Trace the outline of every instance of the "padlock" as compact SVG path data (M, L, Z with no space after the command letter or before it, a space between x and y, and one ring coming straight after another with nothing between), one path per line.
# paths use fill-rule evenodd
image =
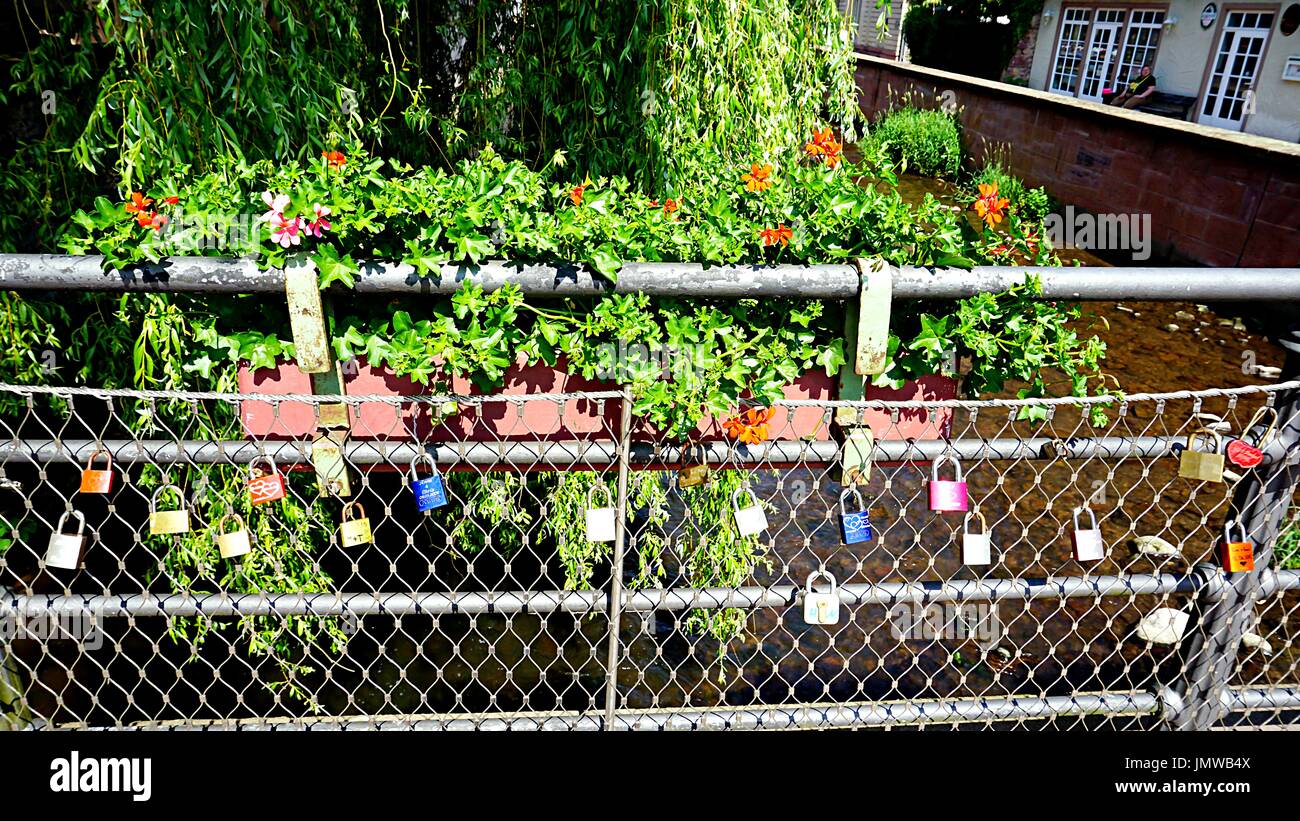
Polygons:
M1095 515L1090 508L1075 508L1073 512L1074 529L1072 533L1073 555L1075 560L1080 562L1103 560L1106 555L1106 547L1102 539L1102 534L1097 525ZM1079 515L1082 510L1087 510L1091 525L1090 529L1080 529L1079 524Z
M285 484L283 475L278 472L273 458L269 456L257 456L249 464L249 481L247 487L247 491L250 503L256 505L283 499L285 495ZM264 470L257 467L259 462L265 462L269 469Z
M985 566L991 564L991 536L984 515L976 509L965 516L963 522L962 547L962 564L970 566ZM972 516L978 519L980 524L980 533L972 533L969 527Z
M1220 549L1220 562L1223 569L1226 573L1249 572L1255 570L1254 545L1248 540L1243 526L1234 521L1229 521L1224 524L1224 540ZM1241 541L1233 541L1231 532L1234 526L1240 535Z
M809 575L806 584L803 605L804 621L809 624L816 624L820 625L837 624L839 620L839 600L835 578L828 571L822 570ZM830 583L830 590L826 592L814 592L813 583L819 577L825 577Z
M616 513L611 492L603 482L599 481L588 490L588 507L585 515L587 540L591 542L611 542L615 540L616 534ZM607 506L597 508L594 504L594 493L598 490L603 491Z
M221 558L226 559L238 558L247 554L251 551L250 533L246 530L243 517L232 511L218 521L215 528L216 532L216 540ZM232 518L236 520L237 528L228 532L224 530L225 522Z
M350 502L342 509L340 531L341 543L343 547L352 547L373 542L370 522L362 505L356 502ZM354 519L350 517L351 509L355 506L361 515Z
M759 534L766 529L768 525L766 515L757 497L747 485L736 489L733 495L733 508L737 530L741 536L750 536ZM742 509L740 505L740 496L742 492L749 493L755 504Z
M86 467L82 472L79 492L84 493L106 494L111 492L113 483L112 457L108 450L97 450L89 457ZM93 467L94 460L102 453L107 461L105 468L99 469Z
M350 480L343 451L346 433L342 431L328 431L318 435L312 444L312 463L318 477L319 497L327 497L333 495L344 498L351 495Z
M44 562L47 567L69 570L75 570L79 565L84 542L84 516L80 511L72 510L62 515L50 537ZM77 531L73 534L63 532L69 514L77 518Z
M932 474L929 486L930 510L938 512L963 512L968 510L968 493L960 461L955 457L948 454L942 454L932 463ZM940 466L946 461L951 462L955 468L955 476L953 480L942 480L938 478Z
M421 452L414 457L411 463L409 472L410 480L409 486L416 500L417 510L424 512L445 506L447 502L443 480L431 455L426 452ZM431 475L425 478L418 478L417 465L422 460L427 461L431 471Z
M849 487L842 491L839 501L839 508L842 542L847 545L869 541L874 537L869 517L860 493L855 487ZM845 497L851 494L856 500L857 512L845 511Z
M1222 438L1218 432L1204 427L1191 433L1188 438L1187 444L1180 454L1179 476L1201 482L1223 482L1224 456L1220 453ZM1214 447L1212 452L1202 452L1193 450L1194 441L1201 436L1212 436L1214 440Z
M184 533L190 531L190 521L189 514L185 507L184 495L180 489L174 485L166 484L158 488L151 497L150 506L150 529L151 535L160 535ZM182 506L178 509L157 511L157 505L160 494L169 489L174 490Z
M1226 459L1236 467L1248 469L1258 466L1263 460L1264 454L1261 448L1248 442L1243 438L1235 438L1227 444L1225 451ZM1257 424L1261 423L1265 415L1271 413L1272 420L1269 426L1256 440L1258 445L1263 445L1275 431L1278 420L1277 409L1267 405L1260 408L1252 417L1243 430L1243 435L1249 434Z
M704 460L698 464L686 465L692 447L688 444L682 447L681 456L678 472L678 488L696 487L707 484L711 479L711 471L707 463L707 453L701 445L698 449Z

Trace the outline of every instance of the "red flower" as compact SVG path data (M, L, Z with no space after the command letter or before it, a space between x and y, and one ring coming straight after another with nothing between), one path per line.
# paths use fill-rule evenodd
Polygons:
M729 437L743 444L758 444L769 439L769 429L768 424L774 414L774 408L754 408L724 421L723 427Z
M973 208L979 217L991 228L1003 219L1003 213L1009 204L1009 200L998 196L998 187L996 182L989 184L982 184L978 186L980 196L974 201Z
M792 229L780 223L776 228L770 228L764 229L759 233L762 239L765 247L775 245L779 242L783 247L788 246L789 241L792 236Z
M584 179L584 182L574 187L568 195L575 206L581 206L585 190L592 185L589 177Z
M321 154L326 160L328 166L336 170L343 168L346 164L346 159L344 154L336 150L332 151L325 151Z
M144 197L142 193L134 191L131 195L131 201L126 203L125 209L128 214L146 212L148 208L154 201L150 198Z
M176 205L179 201L179 196L169 196L164 199L164 203L168 205Z
M742 175L742 180L749 191L754 192L760 192L766 189L772 185L770 178L772 168L772 164L763 164L753 163L751 171Z

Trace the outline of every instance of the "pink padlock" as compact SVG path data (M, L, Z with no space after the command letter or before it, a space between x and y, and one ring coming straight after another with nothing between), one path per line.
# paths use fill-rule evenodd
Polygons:
M957 458L944 453L932 463L932 474L929 487L930 510L940 512L963 512L968 510L968 500L967 487L960 462ZM951 480L942 480L938 477L940 465L946 461L952 463L955 468L955 478Z

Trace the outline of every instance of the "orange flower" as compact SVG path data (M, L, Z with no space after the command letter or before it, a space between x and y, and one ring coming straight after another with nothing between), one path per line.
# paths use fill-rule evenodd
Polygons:
M772 246L779 242L783 247L787 246L792 236L792 229L780 223L776 228L770 228L764 229L759 233L765 246Z
M134 191L131 195L131 201L126 203L125 209L128 214L145 212L154 201L150 198L144 197L142 193Z
M326 160L329 167L337 170L343 168L346 163L345 155L341 152L336 150L332 151L323 151L322 155Z
M998 187L996 182L989 184L979 184L979 196L973 204L973 209L990 229L1003 219L1003 213L1009 204L1009 200L998 196Z
M664 214L673 214L679 210L679 203L675 200L671 198L668 198L663 207Z
M752 166L751 171L742 175L742 180L749 191L754 192L760 192L766 189L772 185L770 178L772 170L772 164L767 164L761 165L755 162Z
M137 224L142 227L151 228L160 231L169 221L168 217L149 211L144 211L137 214L136 219Z
M168 205L173 205L178 204L179 200L179 196L169 196L164 199L164 203Z
M842 160L842 143L835 140L833 131L828 127L814 132L813 139L804 146L805 153L810 157L821 157L828 167L833 169L839 165Z
M769 438L769 429L768 424L774 414L774 408L754 408L724 421L723 427L729 437L743 444L758 444L765 441Z
M574 187L571 191L569 196L574 205L577 206L582 204L584 192L592 184L589 177L584 179L584 182Z

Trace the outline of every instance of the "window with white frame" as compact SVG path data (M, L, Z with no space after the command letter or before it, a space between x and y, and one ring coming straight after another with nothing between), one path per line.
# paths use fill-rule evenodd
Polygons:
M1074 94L1077 86L1079 71L1083 60L1092 13L1092 9L1075 7L1064 9L1056 53L1056 58L1049 85L1049 90L1057 93Z
M1130 82L1144 65L1154 65L1154 59L1157 51L1165 15L1163 10L1134 9L1130 15L1124 41L1124 46L1114 79L1116 85Z

